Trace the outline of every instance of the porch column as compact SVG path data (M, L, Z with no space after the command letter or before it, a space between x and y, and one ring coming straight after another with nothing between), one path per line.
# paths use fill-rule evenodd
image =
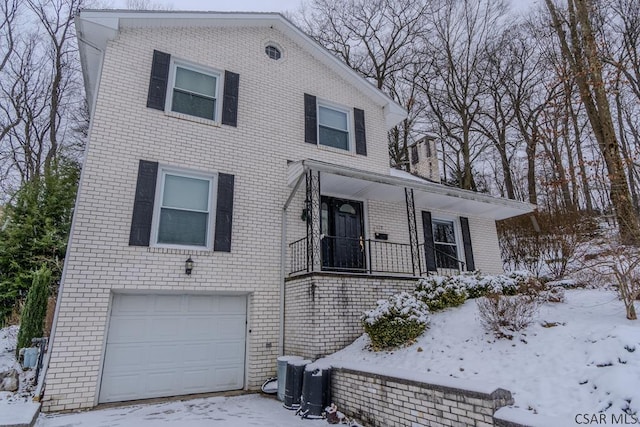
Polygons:
M307 265L309 271L321 271L321 258L320 219L320 171L309 170L306 175L306 200L305 198L307 213Z
M405 195L409 233L410 244L413 270L413 274L417 276L421 275L421 268L420 255L417 230L415 210L414 195L413 189L405 188Z

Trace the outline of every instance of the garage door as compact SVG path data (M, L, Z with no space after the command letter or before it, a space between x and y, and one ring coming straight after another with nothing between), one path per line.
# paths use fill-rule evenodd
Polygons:
M114 294L108 333L99 399L100 403L240 389L244 386L246 319L246 296L160 295L140 295Z

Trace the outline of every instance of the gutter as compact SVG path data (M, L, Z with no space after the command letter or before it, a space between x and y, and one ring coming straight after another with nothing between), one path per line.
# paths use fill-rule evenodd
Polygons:
M412 188L416 190L466 200L489 204L519 211L523 214L534 210L536 206L530 203L495 197L490 195L446 186L442 184L425 181L421 181L355 169L350 167L336 165L316 160L306 159L301 161L303 168L305 172L310 169L335 175L364 180L365 181L395 186Z
M290 194L282 208L281 225L281 244L280 281L280 294L279 327L279 354L280 356L284 355L284 325L285 317L284 313L285 307L285 290L286 268L285 264L286 256L287 221L287 210L298 190L302 182L306 175L306 169L303 169L303 173L298 178Z

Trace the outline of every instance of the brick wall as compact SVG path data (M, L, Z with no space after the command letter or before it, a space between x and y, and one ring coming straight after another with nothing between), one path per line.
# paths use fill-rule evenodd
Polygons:
M69 410L94 406L97 401L111 297L114 292L217 293L238 292L249 295L246 388L255 389L274 372L278 352L280 272L280 236L282 207L291 191L287 186L287 161L309 158L381 173L388 172L387 142L382 108L278 30L267 28L144 28L124 30L107 46L82 176L62 288L56 334L53 341L43 404L45 410ZM135 247L128 245L139 158L206 174L220 172L236 175L231 253ZM220 126L176 117L145 107L154 48L178 58L218 70L229 70L240 74L238 127ZM304 92L347 106L366 110L367 157L304 143ZM282 46L283 60L270 60L263 51L269 41ZM190 255L196 263L191 276L184 275L184 262Z
M513 398L509 391L489 385L483 385L464 380L394 370L392 374L370 366L343 366L333 366L331 377L331 399L338 406L339 410L371 427L418 426L470 426L481 427L494 425L493 414L501 407L513 404Z
M399 292L414 290L416 283L416 278L404 279L400 278L351 276L330 274L314 274L288 280L285 285L285 353L315 359L337 351L350 344L363 333L360 317L364 311L374 308L377 300L384 299Z

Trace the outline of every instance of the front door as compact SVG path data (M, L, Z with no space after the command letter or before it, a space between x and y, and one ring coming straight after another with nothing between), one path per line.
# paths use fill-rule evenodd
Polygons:
M321 232L323 236L322 243L322 264L324 269L333 270L344 270L348 271L361 270L365 269L365 251L363 229L362 202L335 198L323 196L321 200Z

